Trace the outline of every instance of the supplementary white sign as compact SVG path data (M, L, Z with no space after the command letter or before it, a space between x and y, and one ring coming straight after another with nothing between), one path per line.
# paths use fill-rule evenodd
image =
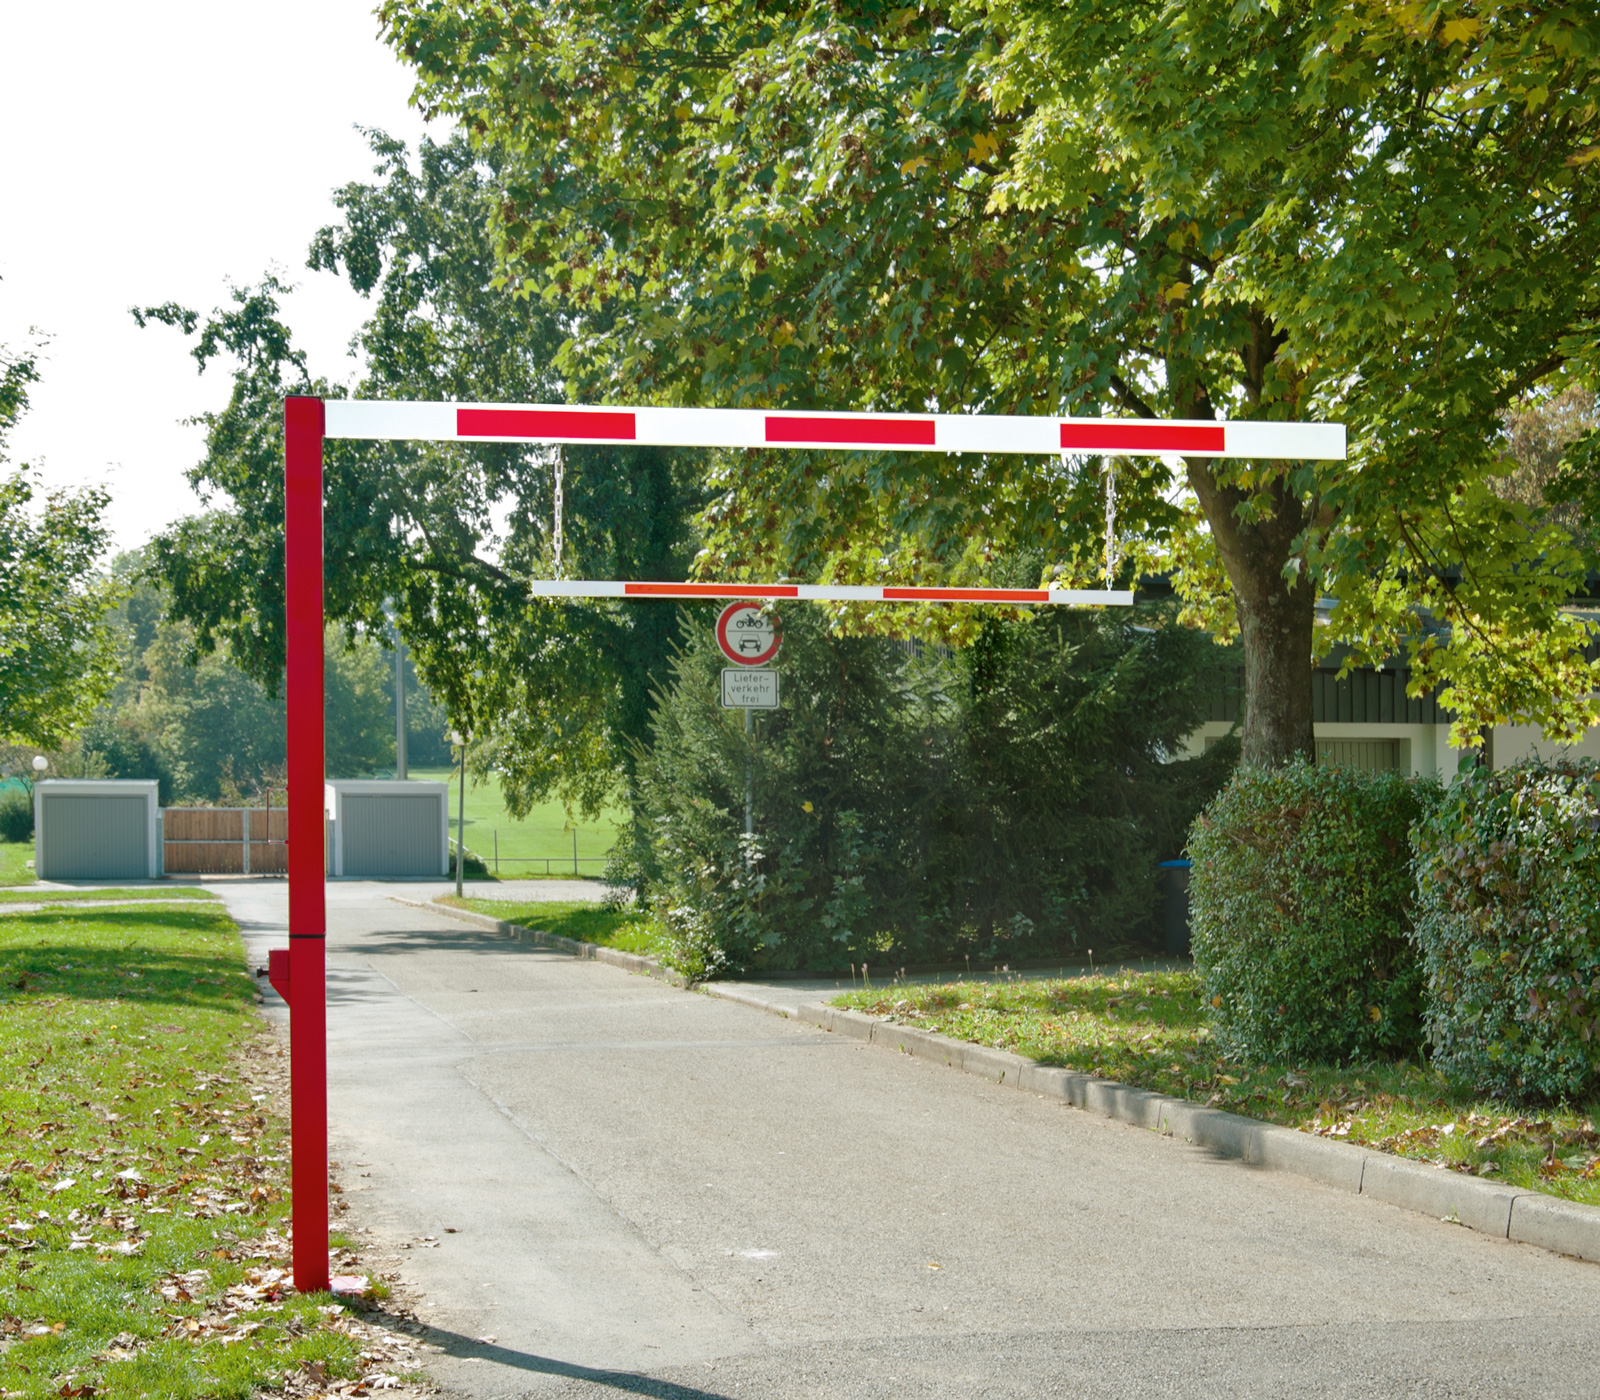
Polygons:
M723 708L738 709L779 709L779 673L774 670L726 668L721 671L721 703Z

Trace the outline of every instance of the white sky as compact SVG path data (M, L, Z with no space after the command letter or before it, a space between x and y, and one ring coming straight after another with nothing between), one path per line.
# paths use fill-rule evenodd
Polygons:
M226 403L230 371L218 362L201 378L180 332L159 326L138 330L127 308L173 300L204 313L227 300L229 282L250 283L271 267L300 288L284 310L313 371L347 382L358 368L345 351L367 305L336 278L303 267L312 233L335 217L329 196L337 185L371 176L371 158L353 123L382 128L414 145L424 126L408 103L409 74L376 39L376 22L363 0L276 0L272 5L164 0L142 5L85 0L73 6L7 4L0 56L0 149L5 150L5 208L0 217L0 344L22 350L33 326L51 338L29 409L9 440L10 464L37 464L50 484L106 483L114 496L109 518L119 548L131 547L198 506L182 475L201 455L201 433L179 420Z

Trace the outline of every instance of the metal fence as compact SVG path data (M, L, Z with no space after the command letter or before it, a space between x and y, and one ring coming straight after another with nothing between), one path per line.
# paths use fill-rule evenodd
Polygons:
M466 847L466 857L480 859L497 877L501 872L502 863L508 865L542 865L544 875L552 875L554 864L560 864L564 869L570 865L574 877L581 877L581 865L597 865L603 868L610 859L609 855L581 857L576 852L576 833L574 833L573 852L571 856L500 856L498 845L498 829L492 831L492 850L487 857L470 846ZM456 839L453 835L448 839L451 849L456 849Z

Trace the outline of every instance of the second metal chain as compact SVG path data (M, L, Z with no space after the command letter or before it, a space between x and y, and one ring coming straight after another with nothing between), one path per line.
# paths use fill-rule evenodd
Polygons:
M1116 507L1114 459L1107 456L1105 470L1105 508L1106 518L1105 541L1105 577L1108 587L1114 582L1116 561Z
M562 558L564 541L563 528L564 493L563 487L564 465L561 457L558 452L554 461L553 471L554 487L553 536L552 541L554 565L554 577L559 581L562 576Z

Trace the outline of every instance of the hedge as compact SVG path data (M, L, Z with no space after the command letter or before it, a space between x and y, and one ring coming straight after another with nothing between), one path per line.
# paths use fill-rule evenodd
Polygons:
M1433 786L1389 772L1368 772L1298 763L1283 768L1241 770L1196 822L1190 834L1192 951L1219 1041L1232 1053L1248 1061L1340 1061L1407 1054L1419 1046L1421 971L1408 934L1413 893L1408 836Z
M1414 838L1417 897L1413 935L1421 956L1428 997L1426 1029L1437 1067L1487 1093L1522 1101L1582 1100L1600 1090L1600 804L1596 801L1600 772L1590 760L1535 762L1462 774L1417 829Z

